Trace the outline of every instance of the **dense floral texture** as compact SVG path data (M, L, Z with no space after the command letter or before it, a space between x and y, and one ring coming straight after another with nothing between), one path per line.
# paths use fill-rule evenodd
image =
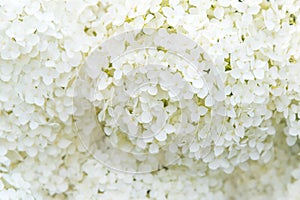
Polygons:
M300 111L300 50L300 26L297 18L300 13L300 2L296 0L283 1L249 0L240 1L236 0L192 0L114 1L102 0L37 1L31 0L9 1L5 0L0 2L0 180L0 199L205 199L299 199L300 171L299 159ZM86 151L75 131L73 101L77 76L85 61L99 45L116 35L141 28L162 29L172 33L179 33L196 42L209 55L224 86L225 98L223 102L226 109L221 134L208 146L203 145L201 138L206 132L197 135L199 140L191 145L174 165L162 166L160 170L145 174L127 174L115 172L101 164ZM157 137L157 141L144 148L150 153L155 153L160 144L166 137ZM137 112L139 123L146 124L152 119L148 112ZM113 75L116 81L123 78L126 67L122 65L122 69L115 68ZM113 81L110 73L106 71L107 80L101 83L99 90L106 91L104 86ZM160 88L147 88L149 95L157 93ZM149 111L148 104L139 104L138 109ZM131 59L138 64L140 56L136 54ZM108 136L113 126L107 125L105 131ZM203 108L193 115L209 112ZM176 83L175 73L168 77ZM104 119L99 110L98 117L100 122ZM154 101L150 95L146 101ZM119 127L127 132L128 127ZM199 108L186 108L190 111ZM134 146L139 144L133 141Z

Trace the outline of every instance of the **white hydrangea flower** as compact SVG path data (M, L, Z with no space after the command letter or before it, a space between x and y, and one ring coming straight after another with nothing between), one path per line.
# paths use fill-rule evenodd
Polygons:
M67 1L5 0L0 3L0 198L5 199L141 199L149 198L162 199L237 199L299 199L299 164L300 109L299 64L299 17L300 2L293 0L283 1L247 0L241 1L223 0L217 1L195 0L185 1L173 0L135 1L103 0ZM112 63L112 70L100 71L101 67L111 65L104 54L85 68L89 81L95 80L96 92L84 85L78 90L74 90L74 84L78 71L83 68L83 64L93 51L106 40L121 33L135 30L148 27L144 33L149 35L159 29L163 40L155 41L160 48L154 50L133 52ZM105 123L106 142L110 142L123 150L101 154L103 160L113 158L118 162L130 167L132 159L122 151L132 151L142 164L141 170L152 169L158 166L161 170L147 174L123 174L107 168L89 155L74 133L74 113L82 114L83 119L77 128L85 127L83 141L94 143L98 138L89 136L97 127L93 120L88 101L93 101L100 120ZM202 77L184 61L169 54L165 51L173 47L176 52L190 47L186 40L175 38L177 42L171 42L168 33L184 34L200 45L214 62ZM175 163L158 165L157 157L150 157L161 152L164 146L170 161L174 161L174 153L181 152L181 157ZM207 84L214 68L220 75L220 81L225 85L224 93L216 93L214 85ZM125 46L135 39L121 42L122 38L110 47L113 54L119 56ZM184 52L191 55L193 64L198 62L198 50ZM74 109L72 105L72 98L82 100L82 106ZM179 134L188 135L196 132L193 138L181 138ZM152 70L151 62L164 67ZM128 134L116 134L116 129ZM127 96L121 91L127 87ZM100 147L105 148L108 144L101 143ZM94 68L94 64L99 64L99 68Z

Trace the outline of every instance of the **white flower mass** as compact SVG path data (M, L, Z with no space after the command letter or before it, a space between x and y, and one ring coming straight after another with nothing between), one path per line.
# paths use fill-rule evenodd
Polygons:
M296 0L127 0L24 0L14 1L2 0L0 4L0 199L42 199L125 199L208 199L300 199L300 18L300 1Z

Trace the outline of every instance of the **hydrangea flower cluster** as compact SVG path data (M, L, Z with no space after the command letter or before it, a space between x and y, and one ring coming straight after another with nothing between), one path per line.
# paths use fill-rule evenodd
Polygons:
M225 115L225 108L222 102L225 98L224 88L211 63L208 56L196 43L181 35L174 33L170 33L166 30L143 29L125 33L117 36L107 41L97 49L89 56L76 81L78 82L74 90L75 111L74 115L80 138L88 149L109 167L118 168L122 171L139 172L154 171L175 161L188 152L199 152L200 147L204 149L210 148L213 143L219 141L218 133L221 134L222 122ZM120 155L125 153L122 157L126 158L124 163L120 162ZM127 166L132 155L132 165ZM98 154L105 155L110 157L102 158ZM85 119L90 119L90 123L87 124ZM114 164L108 160L118 161ZM218 124L218 128L212 124ZM120 150L117 154L116 149Z
M52 1L22 0L14 2L5 0L0 3L0 199L186 199L299 199L300 173L299 157L300 115L300 27L299 22L300 2L296 0L219 0L170 0L136 1L80 0ZM199 51L201 47L206 59L199 59ZM149 173L121 173L117 171Z

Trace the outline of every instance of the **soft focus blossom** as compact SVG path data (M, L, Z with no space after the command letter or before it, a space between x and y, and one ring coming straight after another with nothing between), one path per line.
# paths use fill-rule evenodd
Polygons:
M46 1L28 0L11 1L4 0L0 2L0 199L221 199L299 199L300 175L299 159L300 115L300 1L294 0L216 0L155 0L151 1L91 0ZM125 168L133 167L131 160L140 160L139 170L147 173L128 174L115 171L104 164L116 163ZM143 34L123 41L117 35L148 27ZM125 49L150 44L153 39L157 48L132 51L125 55L121 54ZM98 144L98 136L91 135L99 129L97 122L102 126L105 138ZM101 45L110 50L109 54L93 57ZM137 38L157 33L157 38L136 42ZM85 143L92 144L90 149L102 151L87 152ZM205 51L206 57L199 52L198 45ZM74 106L77 100L81 100L79 106ZM75 131L85 133L83 138ZM194 65L202 67L200 73ZM76 122L76 114L82 121ZM112 43L105 45L113 37ZM84 82L78 79L82 75ZM89 113L91 109L97 114ZM134 153L130 158L128 152Z

